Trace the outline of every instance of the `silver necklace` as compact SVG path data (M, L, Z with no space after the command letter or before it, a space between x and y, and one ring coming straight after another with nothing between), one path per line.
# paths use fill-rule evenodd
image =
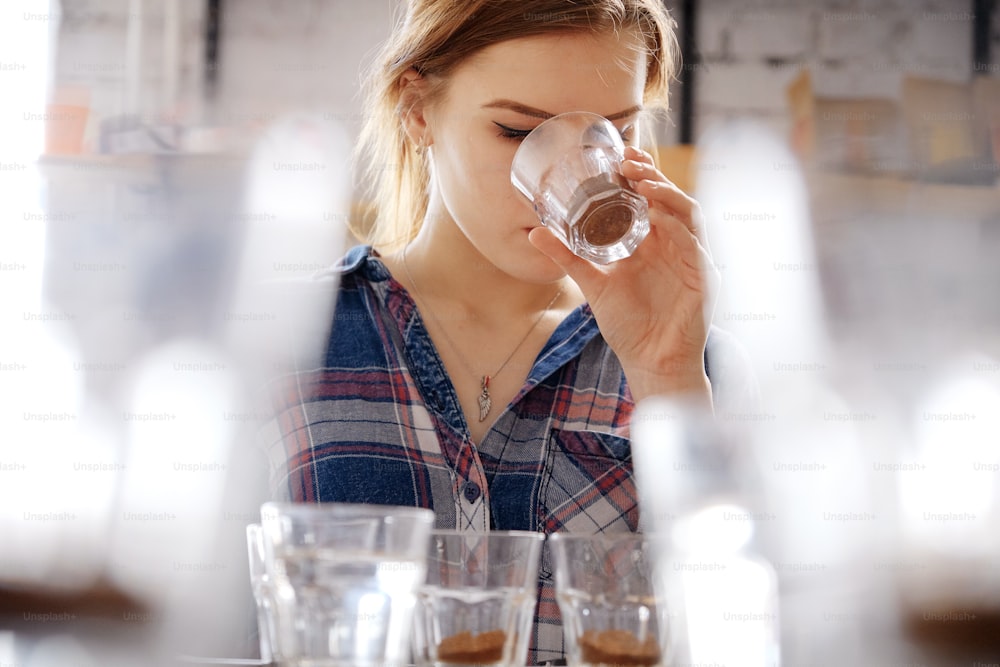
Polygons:
M564 288L560 287L555 295L541 312L527 331L497 370L491 374L482 375L480 380L481 390L478 398L479 414L479 421L483 422L489 414L492 406L492 401L489 391L490 381L501 373L530 335L537 327L544 316L562 294ZM439 329L442 335L468 372L475 377L480 375L468 362L457 346L448 334L446 326L440 326ZM408 245L402 252L402 262L404 270L416 296L426 304L428 303L420 291L409 269L407 261Z

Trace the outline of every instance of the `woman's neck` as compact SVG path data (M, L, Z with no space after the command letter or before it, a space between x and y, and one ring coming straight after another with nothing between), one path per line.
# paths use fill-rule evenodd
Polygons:
M402 276L412 283L420 297L433 303L440 312L433 313L437 318L446 319L450 317L473 318L485 323L508 323L537 314L562 289L563 293L551 307L557 311L575 307L584 300L575 284L566 277L547 283L528 282L501 270L473 245L460 229L451 220L427 219L416 239L388 262L398 280Z

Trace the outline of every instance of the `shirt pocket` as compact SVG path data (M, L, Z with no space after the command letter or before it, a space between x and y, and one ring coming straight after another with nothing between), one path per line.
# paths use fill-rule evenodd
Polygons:
M628 439L601 432L553 429L549 437L545 470L537 508L539 525L545 533L564 532L593 534L637 531L639 521L638 498L634 478L630 443Z
M639 503L632 468L632 446L628 439L596 431L576 431L553 429L550 433L542 482L538 497L538 524L544 533L635 533L639 527ZM552 556L545 542L538 573L544 585L551 585L553 570Z

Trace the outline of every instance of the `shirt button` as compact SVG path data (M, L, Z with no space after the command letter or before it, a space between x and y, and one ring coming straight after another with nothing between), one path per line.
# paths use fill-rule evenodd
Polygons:
M481 492L479 485L475 482L469 481L464 484L463 489L463 494L466 500L471 503L479 499Z

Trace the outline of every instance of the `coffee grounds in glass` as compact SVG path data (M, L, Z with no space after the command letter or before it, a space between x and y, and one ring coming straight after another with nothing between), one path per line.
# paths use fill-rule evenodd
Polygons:
M590 630L584 633L579 642L583 662L590 664L606 664L620 666L653 666L659 663L661 656L659 645L654 637L648 637L642 642L632 633L625 630L613 629L599 632Z
M507 634L502 630L493 630L474 635L467 631L444 638L437 647L437 661L443 663L468 664L489 664L502 660L504 646L507 640Z

